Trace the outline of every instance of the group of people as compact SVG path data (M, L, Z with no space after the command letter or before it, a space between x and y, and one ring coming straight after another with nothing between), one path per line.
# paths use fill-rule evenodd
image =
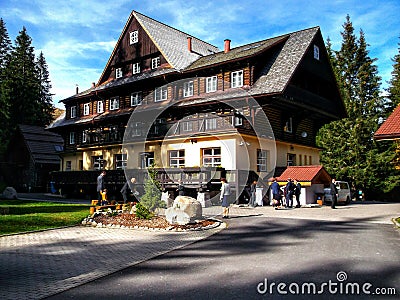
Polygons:
M128 182L127 180L120 191L122 195L124 203L125 204L130 201L129 200L130 196L133 198L133 202L138 202L138 199L139 193L136 189L136 178L132 177ZM97 185L98 203L101 203L102 206L107 205L109 204L108 199L107 192L107 188L106 190L105 185L104 178L106 174L106 171L102 171L98 177L97 178Z
M282 191L278 183L276 178L273 178L273 183L271 184L272 198L272 203L275 208L280 208L278 207L284 206L287 208L293 208L293 196L296 200L296 208L300 207L301 184L295 179L288 178L287 183Z

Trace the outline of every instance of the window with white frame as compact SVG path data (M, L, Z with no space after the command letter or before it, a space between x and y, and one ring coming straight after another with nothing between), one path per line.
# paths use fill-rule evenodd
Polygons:
M92 156L92 166L94 170L99 170L103 169L104 165L104 163L103 156L101 155L99 156Z
M217 118L212 118L210 119L206 119L205 122L205 129L208 130L212 130L217 128Z
M206 80L206 93L214 92L217 91L217 76L213 76L211 77L207 77Z
M155 89L154 98L155 96L154 100L155 102L160 101L168 100L167 99L168 94L167 87L160 87Z
M287 166L296 166L296 154L294 154L288 153L287 156Z
M316 45L314 45L314 59L319 60L320 58L320 51L318 46Z
M70 109L70 118L75 118L77 113L77 108L76 106L72 106Z
M293 127L292 123L292 119L291 117L288 119L287 120L284 127L284 131L288 133L292 133Z
M217 148L206 148L202 149L202 154L203 166L208 167L216 167L221 165L221 148L219 147L215 147Z
M115 110L119 109L119 97L113 97L115 98L111 98L110 101L110 110Z
M134 44L138 42L138 30L136 30L129 33L129 39L130 45Z
M104 102L100 100L101 101L97 101L97 113L103 113L104 111Z
M140 68L140 64L138 61L137 63L133 63L132 66L132 74L137 74L141 72Z
M184 83L183 91L183 95L184 97L188 97L193 96L193 89L194 89L193 85L193 81L189 81Z
M85 116L89 115L90 111L90 103L85 103L83 107L83 115Z
M258 172L267 171L267 150L257 149L257 170Z
M184 167L185 165L185 150L173 150L169 151L169 166L172 168L176 167L174 168Z
M124 154L116 154L115 157L115 169L125 169L127 165L127 155L126 153Z
M116 79L121 78L123 74L122 69L123 68L116 68L115 73L115 77Z
M243 70L239 70L241 71L235 71L231 73L231 87L233 88L242 87L243 85Z
M151 68L154 69L158 68L160 65L160 57L155 57L157 58L153 58L151 61Z
M69 137L69 144L75 144L75 132L70 132Z
M190 121L186 121L182 122L182 130L186 132L194 130L193 129L193 123Z
M88 138L89 134L88 130L84 130L82 134L82 143L86 143L88 142Z
M136 106L141 104L142 100L142 92L135 92L131 94L131 106Z

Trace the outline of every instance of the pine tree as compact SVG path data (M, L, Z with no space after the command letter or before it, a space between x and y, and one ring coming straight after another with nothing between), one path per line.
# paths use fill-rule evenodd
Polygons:
M8 78L12 102L10 118L13 122L14 129L19 124L35 125L40 124L40 116L37 116L38 106L38 101L40 90L40 82L38 79L38 74L35 61L34 49L32 45L31 46L32 41L25 28L23 27L16 39L14 48L11 55Z
M400 43L398 43L399 49L398 47L398 52L394 57L392 60L393 62L393 70L391 73L392 77L390 81L389 82L389 88L387 89L388 95L389 100L390 100L389 104L388 111L390 114L400 103Z
M51 87L51 83L49 77L48 67L46 61L42 52L41 52L37 61L38 76L40 83L40 87L38 103L38 110L37 114L40 116L41 124L39 125L44 126L50 124L53 118L54 107L52 103L52 95L50 91Z
M157 179L157 170L156 170L154 165L148 167L148 170L149 178L146 178L144 184L145 193L141 199L140 200L141 204L143 204L148 210L153 211L158 208L165 207L165 203L161 200L161 187L159 182Z
M9 134L9 116L10 112L9 91L7 84L6 85L7 68L10 58L10 54L12 46L4 21L0 18L0 108L0 154L4 152L6 146Z
M317 143L324 149L321 154L321 161L332 175L341 179L351 181L357 188L365 191L373 197L393 187L387 179L393 176L393 167L391 163L394 151L392 147L386 143L377 144L373 139L373 133L378 129L378 121L385 113L382 97L379 95L380 81L377 68L374 64L375 60L369 57L364 32L360 31L359 40L354 34L354 28L348 15L343 26L341 50L331 54L332 64L349 117L323 126L318 134Z

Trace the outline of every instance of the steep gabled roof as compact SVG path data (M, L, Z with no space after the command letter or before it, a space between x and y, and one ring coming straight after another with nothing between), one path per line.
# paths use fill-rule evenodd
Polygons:
M310 28L288 34L288 38L283 47L272 64L265 69L263 74L252 87L250 91L251 95L263 94L282 93L287 86L295 71L299 65L302 59L305 55L315 37L319 31L319 27Z
M24 139L25 143L32 158L34 163L53 164L58 164L60 160L55 147L58 146L63 147L63 140L61 136L57 134L47 131L42 127L37 126L25 125L19 125L19 129Z
M133 10L132 14L141 25L146 32L172 67L178 70L182 70L201 57L220 51L217 47L194 37L192 37L192 52L189 52L187 45L188 44L187 39L190 35L139 13Z
M391 114L387 119L374 134L374 139L379 140L389 140L400 139L400 104Z

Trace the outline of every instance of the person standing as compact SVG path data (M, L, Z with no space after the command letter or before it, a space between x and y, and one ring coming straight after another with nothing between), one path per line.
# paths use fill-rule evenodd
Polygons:
M336 207L338 191L335 182L335 178L332 178L332 182L330 184L330 193L332 197L331 208L333 209L337 208Z
M121 190L120 191L123 197L124 203L125 205L128 201L129 192L130 190L133 194L135 190L136 192L135 182L136 184L136 178L132 178L130 179L131 185L130 187L129 182L130 181L126 181ZM135 198L136 200L136 197Z
M301 184L296 180L298 179L294 179L295 190L294 193L296 200L296 208L300 208L300 200L301 188Z
M286 199L286 208L292 208L293 204L293 198L295 187L291 179L289 178L288 177L287 183L285 187L285 191L286 191L285 195Z
M106 174L105 170L104 172L103 170L97 178L97 189L96 187L98 198L98 203L101 203L102 199L101 191L102 192L104 190L105 186L104 182L104 178Z
M225 178L221 178L221 191L220 195L221 205L223 208L223 218L229 218L229 206L230 206L229 202L230 190L230 186L227 182Z
M257 182L258 181L254 180L250 187L250 200L249 205L253 207L257 206L256 205L256 194Z
M273 205L276 206L280 206L281 202L281 192L279 184L277 183L277 179L275 178L273 178L273 182L271 185L272 197L273 201Z

